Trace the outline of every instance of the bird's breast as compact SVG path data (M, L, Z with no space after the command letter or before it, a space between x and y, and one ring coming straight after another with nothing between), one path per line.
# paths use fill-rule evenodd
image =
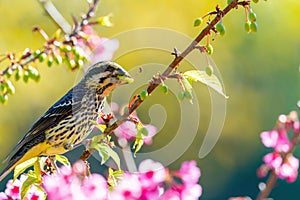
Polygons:
M97 121L100 112L102 111L104 103L104 99L100 96L96 95L87 95L82 100L82 104L81 108L74 113L59 122L59 124L47 132L47 140L52 146L46 150L48 151L44 154L50 155L61 154L73 148L73 146L78 144L84 140L93 130L93 126L92 121Z

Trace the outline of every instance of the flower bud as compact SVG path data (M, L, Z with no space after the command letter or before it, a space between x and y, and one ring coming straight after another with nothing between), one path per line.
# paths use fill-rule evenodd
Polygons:
M148 94L147 90L144 90L140 93L140 97L143 102L148 96Z
M200 26L203 21L204 20L200 17L194 20L194 27Z
M221 22L217 24L216 27L217 32L219 32L222 37L225 33L226 31L224 24L223 26L223 22L222 24Z

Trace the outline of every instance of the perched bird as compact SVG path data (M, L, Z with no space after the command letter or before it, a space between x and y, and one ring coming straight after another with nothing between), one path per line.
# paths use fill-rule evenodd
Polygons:
M39 156L51 156L64 153L72 149L74 145L78 144L86 138L91 132L93 128L91 121L92 120L96 121L103 108L105 99L116 86L129 83L133 81L131 77L121 66L116 63L108 61L97 63L89 68L87 72L80 82L76 85L51 107L48 110L32 127L18 143L4 161L9 160L8 165L0 174L0 181L12 170L19 164L32 158Z

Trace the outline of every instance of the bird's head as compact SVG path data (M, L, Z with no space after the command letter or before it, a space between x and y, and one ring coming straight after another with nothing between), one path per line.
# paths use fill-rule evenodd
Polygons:
M99 62L90 67L86 73L82 81L84 82L85 86L85 87L90 88L96 89L97 94L98 93L103 93L106 97L110 91L114 89L117 85L121 85L133 82L133 78L130 76L128 72L123 69L120 65L114 62L109 61L105 61L103 62Z

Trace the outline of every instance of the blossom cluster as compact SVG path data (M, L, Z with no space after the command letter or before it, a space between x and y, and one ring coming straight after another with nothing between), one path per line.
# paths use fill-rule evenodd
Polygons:
M107 183L109 183L101 174L92 174L86 177L86 164L82 161L75 162L72 167L68 166L63 166L57 174L47 175L43 175L42 187L45 191L37 190L33 186L24 198L28 200L40 200L45 199L45 195L47 195L47 199L52 200L108 200L112 199L125 200L146 200L150 199L153 200L157 199L168 200L166 199L178 200L183 199L196 200L202 195L202 187L197 183L201 175L200 169L196 165L196 161L189 161L183 162L180 169L176 171L170 171L160 163L147 159L140 163L138 170L138 172L134 173L125 172L117 183L112 186ZM10 180L7 184L5 192L0 193L0 200L21 199L20 195L22 184L27 177L22 176L20 180L18 179L14 181Z
M0 192L0 200L17 200L21 199L21 191L22 185L27 178L27 176L25 175L21 175L20 179L16 179L15 181L11 180L8 181L6 185L6 188L4 192ZM44 192L40 190L34 185L32 185L27 192L25 198L23 199L28 200L40 200L45 199L45 194Z
M298 143L298 138L300 130L300 126L298 117L297 112L293 111L288 115L280 115L278 119L276 128L270 131L265 131L261 133L261 139L264 146L268 147L273 149L273 152L266 154L263 158L264 164L261 165L258 170L258 177L265 177L270 170L273 170L276 175L281 179L285 179L289 182L294 182L297 178L298 175L299 161L296 157L293 156L293 151L295 147ZM293 134L289 137L290 132Z
M120 126L118 126L114 132L118 139L118 143L121 147L125 147L129 145L130 141L135 141L138 136L138 130L137 125L138 123L143 126L147 130L147 134L142 135L143 139L143 143L147 145L151 145L153 141L153 137L157 134L157 130L156 127L150 124L143 124L140 120L136 112L135 111L130 115L131 117L131 121L127 121L123 122ZM127 105L123 105L119 106L116 102L111 102L110 105L111 111L113 115L117 118L123 115L124 114L124 110L127 109ZM104 124L104 121L102 117L99 117L98 122L98 124Z

